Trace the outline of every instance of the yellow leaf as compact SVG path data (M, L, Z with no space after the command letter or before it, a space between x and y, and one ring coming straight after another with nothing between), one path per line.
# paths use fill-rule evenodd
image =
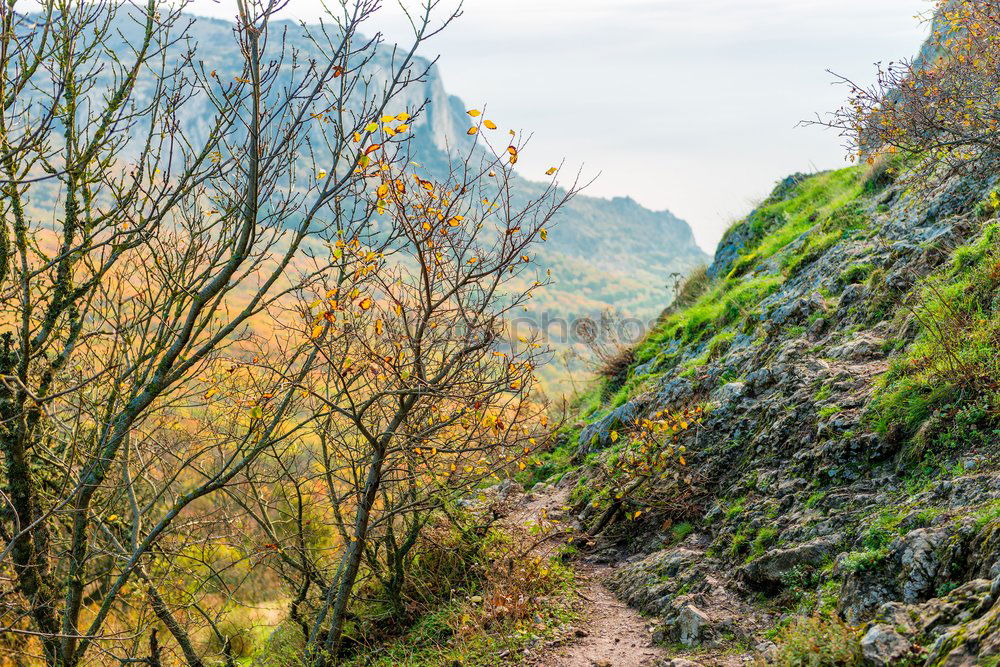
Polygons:
M540 232L540 237L543 241L547 241L547 236L548 234L546 229L541 229Z
M362 310L367 310L371 308L373 304L373 300L369 297L365 297L359 304Z
M375 330L377 335L381 335L383 333L384 327L383 321L380 319L381 320L377 320L375 326Z
M641 511L637 510L634 514L632 518L633 518L633 520L638 518L642 513Z
M554 174L558 171L558 168L554 167L550 167L545 173L545 174L550 176Z
M311 338L315 339L319 337L323 332L323 326L317 323L312 330L311 334Z
M119 518L117 514L113 514L109 516L108 515L107 520L109 522L113 522L117 520Z
M610 439L611 437L612 442L616 442L619 438L619 434L614 430L612 430L610 434Z
M379 126L376 122L371 122L365 127L365 131L370 133L374 132L378 130Z
M519 462L518 465L519 469L521 470L525 470L526 466L523 462Z
M486 127L491 130L493 130L497 129L497 125L491 120L488 119L484 121L485 128Z
M405 122L406 121L410 118L409 114L404 112L399 114L395 117L395 119L401 122Z
M474 135L478 133L478 128L474 126L473 126L468 129L467 134L471 136L472 135Z
M481 111L477 110L474 109L472 110L467 111L468 115L472 117L477 117L481 115Z
M395 132L398 133L404 133L408 130L409 126L409 125L404 123L399 125L395 128Z
M325 179L327 175L327 171L322 169L317 172L317 180L321 180Z
M204 397L206 400L211 398L219 392L216 388L212 388L207 391L204 395Z
M383 123L389 123L395 120L395 116L383 115L379 120Z

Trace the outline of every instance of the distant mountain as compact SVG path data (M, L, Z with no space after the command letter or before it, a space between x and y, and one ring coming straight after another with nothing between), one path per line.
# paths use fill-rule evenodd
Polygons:
M696 244L689 225L668 211L651 211L629 198L604 199L579 195L561 212L537 258L542 269L551 269L555 284L536 297L530 319L571 321L575 317L592 315L612 306L628 316L647 321L659 313L667 296L666 285L672 272L685 273L709 259ZM429 101L424 111L411 121L411 146L415 159L431 176L442 177L447 173L450 154L469 148L467 108L460 99L447 93L437 68L433 66L423 82L408 87L399 100L399 110L419 107L425 100ZM230 77L242 61L230 22L202 17L188 17L193 21L188 31L189 41L174 48L195 48L195 61ZM320 48L307 38L298 22L280 21L272 24L272 36L284 31L284 43L289 50L298 50L298 63L325 57ZM180 111L187 132L207 131L212 114L207 100L192 99ZM372 86L380 88L393 56L390 47L382 47L372 62ZM124 42L137 42L140 37L140 25L123 14L116 21ZM546 186L523 178L518 185L522 197L539 196ZM155 94L149 80L140 84L140 94ZM425 69L430 62L419 58L413 69ZM290 76L291 63L285 63L280 76ZM553 346L562 347L560 339L552 339Z

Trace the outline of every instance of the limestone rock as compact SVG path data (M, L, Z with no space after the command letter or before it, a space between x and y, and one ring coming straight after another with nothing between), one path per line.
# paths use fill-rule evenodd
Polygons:
M911 642L904 637L890 626L883 624L876 624L871 627L861 639L861 645L864 658L871 663L881 667L895 664L910 652L912 646Z
M687 646L694 646L701 640L710 625L711 620L708 614L692 604L686 604L678 612L676 623L678 631L678 641Z

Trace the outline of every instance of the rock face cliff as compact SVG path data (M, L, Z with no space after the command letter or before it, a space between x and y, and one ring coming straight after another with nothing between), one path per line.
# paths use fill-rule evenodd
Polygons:
M627 602L661 619L660 637L693 655L699 664L729 664L733 652L781 664L995 664L1000 654L1000 432L997 355L1000 350L1000 255L995 176L957 181L933 197L916 198L894 184L892 164L786 178L763 204L726 234L701 285L688 285L691 306L665 311L654 331L636 348L629 372L601 381L576 404L576 412L531 482L572 486L575 518L596 540L590 557L620 564L610 584ZM796 652L812 645L814 662ZM667 418L669 429L650 428Z

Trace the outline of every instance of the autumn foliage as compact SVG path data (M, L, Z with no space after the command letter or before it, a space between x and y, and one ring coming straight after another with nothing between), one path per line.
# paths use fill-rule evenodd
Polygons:
M867 87L845 80L851 87L850 102L825 123L840 131L853 158L874 163L879 152L912 156L909 183L921 187L932 187L955 175L995 165L1000 139L1000 6L989 0L938 0L931 37L920 57L891 64L879 69L877 83Z
M283 3L240 1L233 36L243 57L238 63L201 63L189 52L183 6L151 2L139 7L113 2L45 2L31 15L6 3L0 10L0 461L0 652L28 665L233 665L262 639L238 628L240 618L267 616L270 626L290 627L295 664L323 666L340 662L352 650L358 610L377 601L399 627L419 605L410 573L430 544L427 529L469 531L455 505L476 488L522 469L553 428L532 388L546 351L536 340L507 337L507 320L547 281L533 261L555 213L577 190L550 185L531 201L517 200L513 170L526 138L485 117L445 172L427 173L414 162L409 139L420 127L427 103L403 94L428 73L415 51L456 15L437 16L432 1L413 20L412 44L395 50L377 86L370 75L382 39L362 38L358 30L380 5L369 0L336 4L327 20L338 29L305 29L327 59L304 64L271 21ZM136 26L122 48L119 20Z

